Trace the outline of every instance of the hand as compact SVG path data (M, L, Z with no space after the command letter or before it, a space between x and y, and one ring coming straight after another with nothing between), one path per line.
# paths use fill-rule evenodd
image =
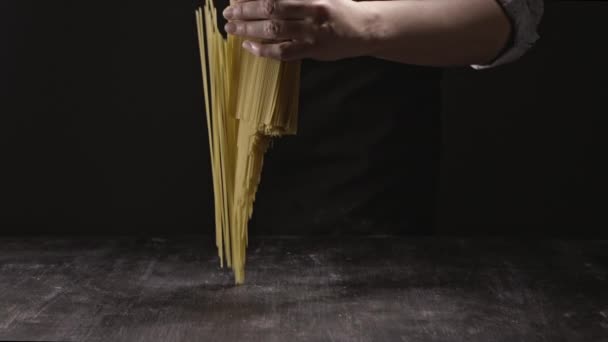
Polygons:
M369 20L365 12L357 2L350 0L236 0L233 4L224 10L223 15L228 21L225 27L227 33L245 38L243 48L256 55L281 60L296 60L306 58L321 60L333 60L364 55L367 48Z

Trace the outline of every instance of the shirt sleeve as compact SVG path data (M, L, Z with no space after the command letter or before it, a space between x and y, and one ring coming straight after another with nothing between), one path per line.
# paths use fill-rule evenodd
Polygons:
M509 44L495 60L488 64L484 65L471 65L472 68L479 70L494 67L512 62L516 60L526 53L536 42L539 38L537 29L542 17L544 10L544 5L543 0L495 0L501 5L512 25L512 32Z

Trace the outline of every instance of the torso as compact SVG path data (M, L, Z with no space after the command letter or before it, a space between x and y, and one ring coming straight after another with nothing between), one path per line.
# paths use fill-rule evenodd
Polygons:
M306 233L426 233L431 231L438 166L440 135L440 70L433 68L416 67L370 58L355 58L336 62L303 61L301 91L298 135L277 139L266 155L263 173L250 226L251 232L279 234Z

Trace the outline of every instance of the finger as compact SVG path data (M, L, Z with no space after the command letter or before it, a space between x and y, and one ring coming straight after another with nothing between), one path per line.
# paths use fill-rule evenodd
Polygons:
M302 43L291 41L272 44L264 44L250 41L243 42L243 48L244 48L251 53L257 56L269 58L284 61L291 61L306 58L306 45Z
M310 24L302 20L260 20L256 21L239 21L229 22L224 26L227 33L248 38L280 40L304 39L307 35L310 28Z
M287 0L255 0L245 2L235 3L224 10L223 14L226 19L231 20L249 20L272 19L303 19L309 17L314 16L316 12L316 8L309 1Z

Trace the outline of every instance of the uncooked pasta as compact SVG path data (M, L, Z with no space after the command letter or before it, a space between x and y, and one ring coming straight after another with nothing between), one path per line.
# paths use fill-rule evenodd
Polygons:
M212 0L196 9L196 16L202 72L206 121L208 132L213 184L216 243L221 264L233 269L236 284L244 283L246 251L248 240L248 222L252 215L255 196L261 177L264 155L273 137L296 133L300 74L300 62L283 62L255 56L241 48L242 38L231 35L223 36L217 26L217 11Z

